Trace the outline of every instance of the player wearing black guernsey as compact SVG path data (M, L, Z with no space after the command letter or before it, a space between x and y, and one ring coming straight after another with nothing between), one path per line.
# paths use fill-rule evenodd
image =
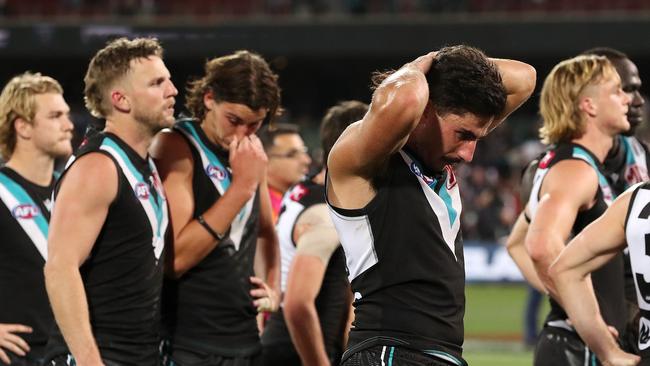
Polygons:
M208 60L205 66L205 75L189 84L186 104L194 119L179 120L172 130L166 130L157 137L151 150L160 170L169 201L173 234L173 251L170 255L169 271L175 278L166 282L163 302L167 344L165 353L168 365L191 365L197 362L213 365L255 365L260 361L261 347L256 319L257 312L278 309L279 251L272 219L270 202L266 181L266 156L260 141L254 134L264 122L272 121L279 107L280 93L276 76L262 57L247 51L239 51L233 54ZM258 238L266 277L266 282L254 275L253 266Z
M557 294L570 317L576 330L604 364L610 366L632 366L638 363L643 366L650 366L650 340L648 336L650 328L650 266L647 261L650 254L650 183L646 182L637 184L618 197L605 213L570 242L550 268L550 272ZM638 321L639 332L638 339L639 357L622 351L615 338L608 331L608 323L603 318L600 307L589 280L589 275L615 258L626 245L630 253L631 266L640 314Z
M277 227L281 251L281 287L283 294L283 302L279 311L271 315L262 338L265 365L301 365L325 366L338 364L342 353L351 299L345 268L345 256L332 222L328 214L324 198L324 188L325 166L317 175L295 186L285 194ZM329 109L322 121L320 132L323 151L323 161L326 161L332 146L346 127L364 116L368 108L366 104L356 101L345 101Z
M453 46L418 58L384 79L375 91L369 111L362 120L348 127L333 148L328 161L327 195L330 212L346 254L349 277L355 298L355 322L349 338L349 347L343 357L343 365L368 365L382 362L399 364L403 360L445 365L462 365L464 298L464 270L462 243L459 231L460 198L453 170L453 163L472 160L477 139L486 135L529 97L535 85L535 71L530 65L511 60L487 59L482 52L468 46Z
M580 56L560 62L546 78L541 94L540 109L544 124L539 131L544 143L555 144L540 161L533 180L533 184L526 210L531 220L525 243L539 277L547 288L550 286L547 269L563 248L569 236L578 234L583 228L602 214L615 197L601 165L611 147L616 136L630 127L626 115L630 101L629 96L623 92L618 74L611 63L606 58L598 56ZM551 309L537 343L535 354L535 365L575 365L597 361L573 330L562 307L552 299ZM593 283L608 323L620 333L624 330L626 318L623 289L623 258L620 254L616 259L593 276Z
M155 39L129 40L122 38L111 42L93 57L85 77L86 106L94 116L106 118L105 130L88 136L75 156L68 161L67 167L57 186L49 238L49 258L45 268L47 290L58 326L52 333L46 349L52 365L159 365L158 352L164 240L168 223L167 202L155 167L146 150L157 131L174 123L174 96L178 93L162 60L162 49Z
M47 258L47 240L51 203L50 199L55 180L54 173L55 158L64 158L72 153L71 140L73 126L69 118L69 108L62 96L63 90L56 80L40 74L25 73L10 79L0 95L0 154L8 161L0 170L0 232L4 238L0 242L0 334L0 365L8 364L22 366L40 365L43 361L45 345L54 319L48 302L42 270Z
M618 195L634 184L648 180L648 168L649 158L646 144L633 136L637 129L643 122L643 110L644 100L640 93L641 82L636 65L624 54L614 49L601 47L585 51L584 55L595 55L607 57L614 66L621 79L622 89L630 98L627 118L630 125L630 129L617 136L603 163L603 172L607 177L611 185L614 194ZM540 291L546 291L535 271L534 267L524 244L525 237L529 226L529 219L523 211L514 226L507 242L508 251L528 282ZM633 277L632 278L627 251L625 258L625 295L627 304L628 318L625 334L621 336L626 349L638 354L637 342L638 328L638 309ZM532 185L534 173L540 159L536 159L527 166L522 178L522 190L529 193L522 193L522 201L527 202Z

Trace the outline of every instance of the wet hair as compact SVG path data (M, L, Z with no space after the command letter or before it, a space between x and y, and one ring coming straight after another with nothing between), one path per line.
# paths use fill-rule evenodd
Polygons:
M209 92L217 103L226 102L245 105L254 111L264 108L269 109L263 123L272 122L279 110L280 102L280 89L278 85L278 77L270 68L268 64L260 55L245 50L241 50L232 54L208 60L205 64L205 76L188 83L186 101L186 106L194 118L198 120L203 120L207 111L204 102L204 95Z
M14 151L16 144L16 131L13 123L19 118L21 118L29 123L33 123L37 110L35 95L50 93L63 94L63 90L60 84L53 78L36 73L26 72L25 73L15 76L6 84L0 95L0 154L6 161L10 158Z
M507 93L497 66L480 50L466 45L458 45L443 48L438 51L426 76L429 87L429 99L439 114L443 115L448 113L463 114L468 112L484 118L490 118L500 115L506 106ZM374 73L373 78L373 84L375 88L393 71Z
M610 61L603 56L581 55L561 62L555 66L546 78L543 85L540 98L540 111L543 121L543 125L539 131L543 143L550 144L569 141L584 134L585 124L578 102L581 94L587 86L596 84L613 77L618 77L618 73Z
M369 107L367 104L357 101L343 101L328 109L321 123L320 128L321 145L323 150L323 162L326 163L330 152L335 143L344 130L351 124L362 119L367 112Z
M163 49L155 38L138 38L131 40L124 38L118 38L107 43L105 47L97 52L91 60L86 74L84 78L85 85L84 94L85 105L92 115L98 118L106 118L112 112L112 107L108 93L115 83L127 74L131 67L131 61L138 59L154 56L162 58Z

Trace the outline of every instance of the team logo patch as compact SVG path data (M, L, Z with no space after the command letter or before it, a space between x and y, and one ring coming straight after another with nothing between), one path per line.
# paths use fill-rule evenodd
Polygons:
M207 175L211 177L213 177L221 181L225 179L226 177L226 172L222 169L216 166L210 164L210 165L207 166L206 171Z
M40 210L37 206L30 204L22 204L15 206L12 210L12 216L17 219L31 219L41 214Z
M309 191L306 187L301 184L297 184L292 190L290 194L290 199L297 202L301 200Z
M457 183L457 180L454 173L453 168L452 166L446 164L445 169L447 172L447 176L448 176L446 184L447 184L447 190L451 190Z
M414 162L413 161L410 165L410 169L416 176L421 177L423 176L421 170L418 165Z
M134 188L137 197L142 200L146 200L148 199L150 194L149 190L149 186L145 183L140 182L135 185L135 190Z
M555 156L555 152L553 151L549 151L539 163L538 166L541 169L546 169Z
M640 350L644 350L650 347L650 321L642 316L639 320L639 334L638 345Z

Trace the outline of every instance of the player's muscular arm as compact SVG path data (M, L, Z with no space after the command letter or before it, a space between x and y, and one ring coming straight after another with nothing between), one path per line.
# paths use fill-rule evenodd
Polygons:
M46 286L49 298L57 323L72 354L79 365L102 365L101 357L94 339L89 319L88 304L79 268L88 257L107 216L109 207L116 197L118 189L118 173L114 162L108 157L100 153L91 153L78 159L63 178L53 211L50 223L48 242L48 260L45 267Z
M491 127L491 129L495 128L515 110L521 106L531 95L536 85L536 70L530 65L519 61L504 59L491 59L497 66L501 75L503 83L507 93L507 98L506 105L501 115L497 117Z
M517 219L507 240L506 245L509 254L512 258L524 277L530 285L539 291L545 293L546 290L536 271L532 260L525 246L525 240L529 225L524 216L524 212L522 212Z
M308 365L328 366L330 363L326 352L315 301L320 290L330 256L338 246L338 237L334 226L328 214L327 208L323 203L308 208L300 217L296 223L293 233L294 242L297 243L297 250L289 272L284 303L284 311L288 327L294 344L303 364Z
M618 365L633 365L639 359L621 351L601 315L594 291L589 280L589 274L608 262L625 246L625 221L632 191L627 191L617 199L603 215L587 227L570 242L550 268L549 273L552 281L563 306L581 337L605 364Z
M264 271L265 281L258 277L257 281L252 280L256 288L251 291L251 295L256 298L268 297L271 301L269 310L276 311L280 302L280 253L277 235L273 222L271 205L269 192L265 173L260 186L260 221L258 235L258 249L261 255L262 269ZM256 307L259 303L254 303Z
M351 176L371 177L376 169L383 163L387 156L401 148L405 143L410 133L416 126L420 119L428 102L429 92L425 74L430 67L435 54L431 53L405 65L386 79L382 83L374 92L369 110L362 120L352 125L342 134L329 155L328 166L332 179L336 180L340 177Z
M596 193L598 189L598 178L593 168L583 161L577 160L564 160L553 166L544 179L540 193L541 198L538 207L526 236L525 243L539 277L544 285L553 295L554 291L548 275L548 269L564 247L578 213L589 208L594 204Z
M192 184L193 169L194 163L188 144L177 132L165 131L157 136L150 149L150 153L155 160L167 195L170 212L173 234L173 272L178 277L197 264L211 252L218 244L217 240L193 217L194 205L194 194ZM242 161L259 152L254 152L249 139L244 142L234 141L231 147L231 164L233 171L233 179L231 185L226 191L203 215L204 219L213 230L222 234L228 230L232 221L251 197L255 194L259 180L257 173L251 178L250 174L242 179L238 178L237 170L242 170ZM257 164L252 164L250 170L255 169ZM250 158L253 163L260 158Z

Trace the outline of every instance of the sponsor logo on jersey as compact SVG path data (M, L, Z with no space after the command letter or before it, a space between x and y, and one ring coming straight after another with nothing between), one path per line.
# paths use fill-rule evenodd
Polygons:
M135 185L135 190L134 188L137 197L142 200L147 200L149 197L150 192L149 191L149 187L146 183L140 182Z
M213 177L221 181L225 179L226 177L226 172L222 169L218 167L211 164L207 166L206 171L207 175L211 177Z
M16 206L12 210L12 216L17 219L31 219L41 214L40 210L37 206L30 204L21 204Z
M538 167L540 168L538 169L546 169L555 156L555 152L553 151L549 151L539 163Z
M289 196L291 200L298 202L306 195L309 191L306 187L301 184L297 184L292 190Z

